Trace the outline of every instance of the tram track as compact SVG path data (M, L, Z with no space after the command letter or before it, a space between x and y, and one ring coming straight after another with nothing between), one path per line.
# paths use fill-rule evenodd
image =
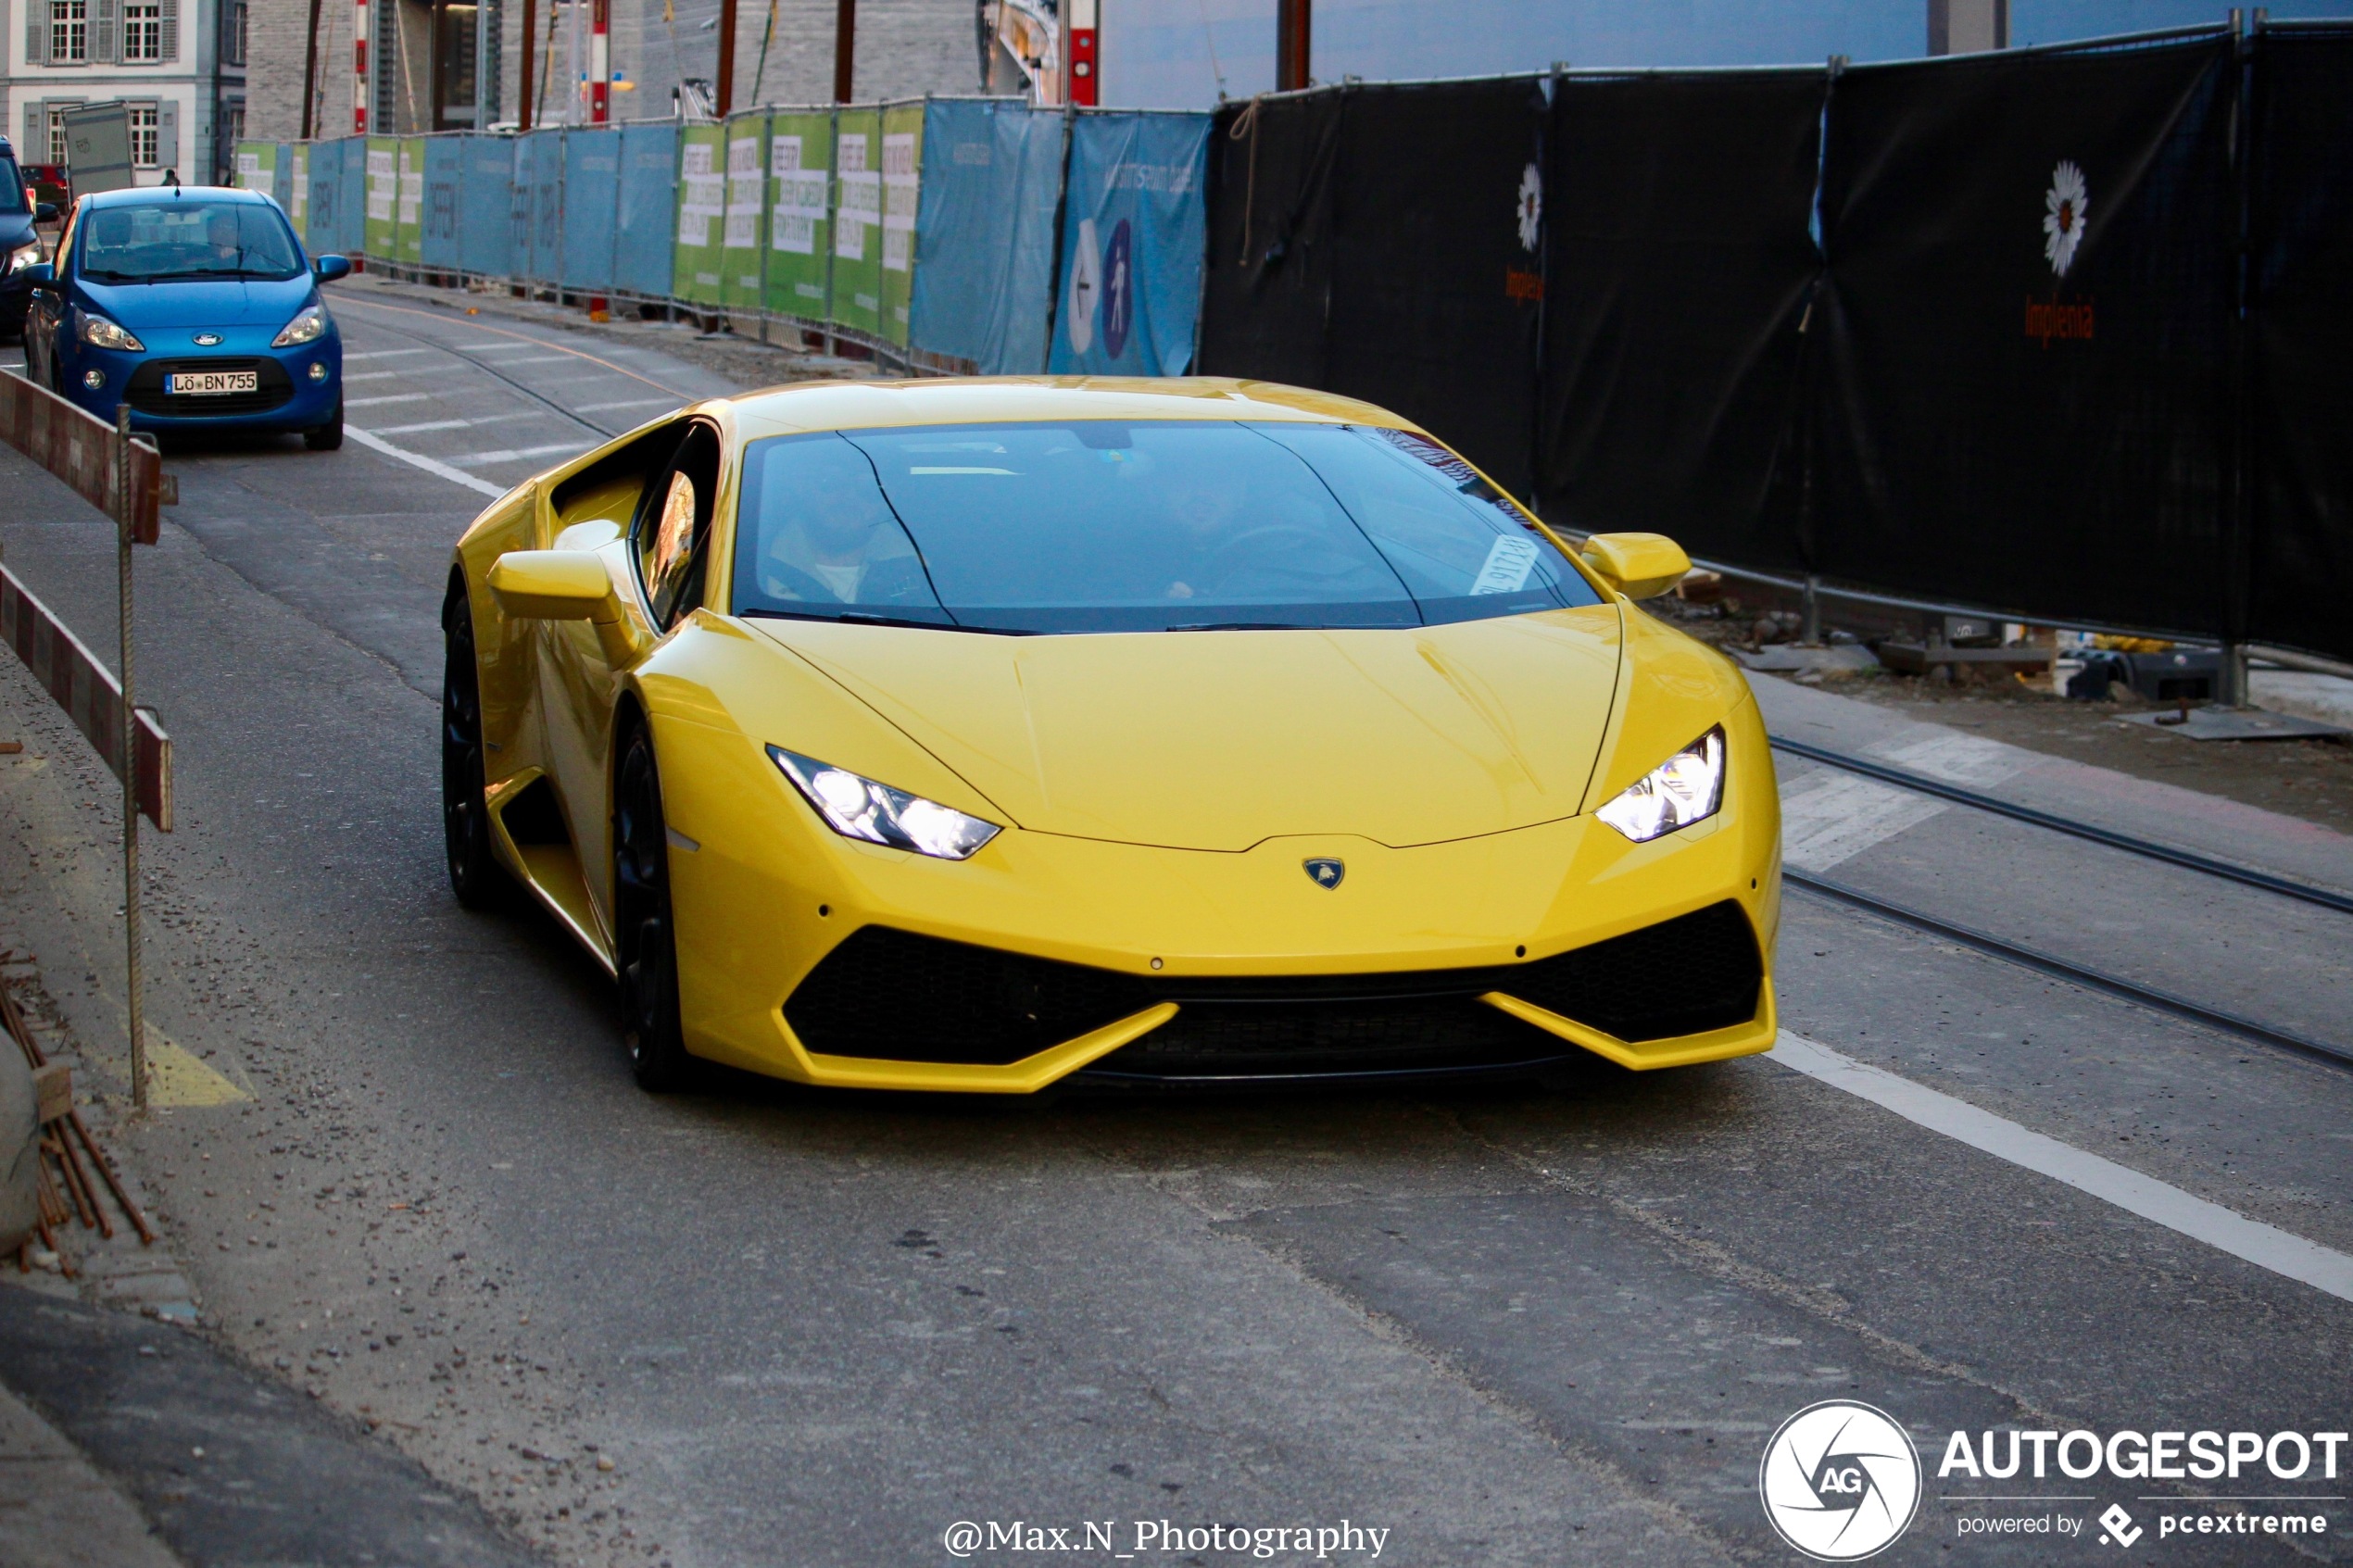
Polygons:
M1948 920L1818 874L1784 865L1783 882L1822 899L1915 929L2007 962L2264 1047L2283 1050L2342 1068L2353 1068L2353 1047L2331 1043L2057 956L1975 927ZM1774 737L1771 746L1793 756L2158 862L2344 913L2353 913L2353 897L2173 846L2084 823L1905 770L1808 744Z

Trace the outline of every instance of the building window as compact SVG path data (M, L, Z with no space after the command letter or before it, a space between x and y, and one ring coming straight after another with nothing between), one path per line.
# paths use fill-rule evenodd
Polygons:
M79 63L88 60L88 0L49 0L51 29L50 61L59 63Z
M48 124L49 163L63 165L69 162L69 145L64 120L66 109L76 105L53 106L48 112Z
M126 0L122 15L122 59L127 62L152 62L161 60L161 0Z
M224 43L224 64L243 67L247 61L248 6L245 0L233 0L228 8Z
M129 108L129 126L132 162L138 168L154 168L159 165L158 123L159 110L157 105L132 105Z

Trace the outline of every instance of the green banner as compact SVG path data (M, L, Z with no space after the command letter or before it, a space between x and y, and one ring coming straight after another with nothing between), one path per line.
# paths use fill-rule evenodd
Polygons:
M234 183L237 188L255 191L279 198L283 207L283 195L275 187L275 167L277 149L275 143L241 141L236 144L234 157Z
M758 314L763 304L761 230L765 212L767 115L749 112L726 120L726 203L724 226L722 301L729 310Z
M424 140L421 137L409 137L397 142L397 173L396 259L406 265L422 265L422 206L424 177Z
M838 112L836 138L837 170L833 245L834 253L830 319L845 327L879 336L882 330L882 111L845 108Z
M833 149L833 115L828 111L773 114L769 125L770 215L766 263L766 307L769 314L821 320L827 318L828 243L831 231L828 202Z
M693 125L683 128L677 192L678 208L673 286L677 297L690 302L716 306L722 303L724 227L726 214L725 128L720 125Z
M903 347L909 341L924 119L925 106L921 102L886 107L882 117L881 336Z
M366 138L364 251L367 257L381 263L395 260L396 226L395 221L397 188L397 144L391 138Z

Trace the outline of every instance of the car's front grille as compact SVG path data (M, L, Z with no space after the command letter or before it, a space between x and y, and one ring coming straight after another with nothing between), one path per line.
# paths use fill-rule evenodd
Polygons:
M152 360L141 364L133 372L122 395L132 408L145 414L184 417L213 417L270 411L291 400L296 388L283 365L272 358L246 356ZM166 391L168 374L185 371L257 371L258 391L247 393L177 396Z
M1755 1017L1763 976L1761 954L1745 913L1730 900L1617 938L1526 964L1360 974L1177 979L1130 975L876 927L860 929L825 957L794 992L784 1012L805 1047L829 1055L955 1063L1011 1063L1165 1000L1179 1004L1177 1018L1101 1060L1101 1069L1172 1075L1418 1070L1537 1060L1560 1053L1561 1042L1476 999L1498 991L1634 1043L1727 1027Z

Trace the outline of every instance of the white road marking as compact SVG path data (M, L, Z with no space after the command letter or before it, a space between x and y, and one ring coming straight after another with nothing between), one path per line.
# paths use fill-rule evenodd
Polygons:
M512 366L574 361L578 356L560 353L503 361L505 365Z
M573 454L588 450L593 443L574 441L520 449L506 449L459 456L447 459L453 464L466 466L480 466L560 454Z
M371 449L479 493L496 497L507 494L506 490L438 460L395 445L371 432L346 424L346 434Z
M450 346L463 352L477 353L496 351L509 351L547 346L535 342L502 340L481 344L462 344Z
M343 357L346 360L370 360L398 357L407 357L425 354L433 351L425 348L409 348L406 349L365 351L361 352L346 351Z
M411 372L404 370L384 370L345 375L343 379L346 383L390 379L397 379Z
M658 406L675 408L685 406L674 399L673 398L641 398L588 405L577 406L574 411L582 413L616 410Z
M2021 771L2026 760L2015 748L1981 737L1954 733L1917 740L1882 743L1869 748L1872 755L1910 771L1958 784L1980 786L1999 784Z
M429 400L432 395L419 393L376 396L346 400L346 408Z
M1894 1112L1906 1120L2071 1187L2221 1251L2342 1299L2353 1300L2353 1257L2251 1219L2128 1167L2079 1149L1941 1092L1841 1054L1793 1033L1782 1031L1768 1060Z
M385 427L376 427L375 434L385 435L474 427L498 422L559 417L547 410L535 408L517 412L470 419L451 419Z
M1917 793L1825 770L1803 777L1781 797L1784 861L1804 870L1820 872L1947 809L1945 803Z

